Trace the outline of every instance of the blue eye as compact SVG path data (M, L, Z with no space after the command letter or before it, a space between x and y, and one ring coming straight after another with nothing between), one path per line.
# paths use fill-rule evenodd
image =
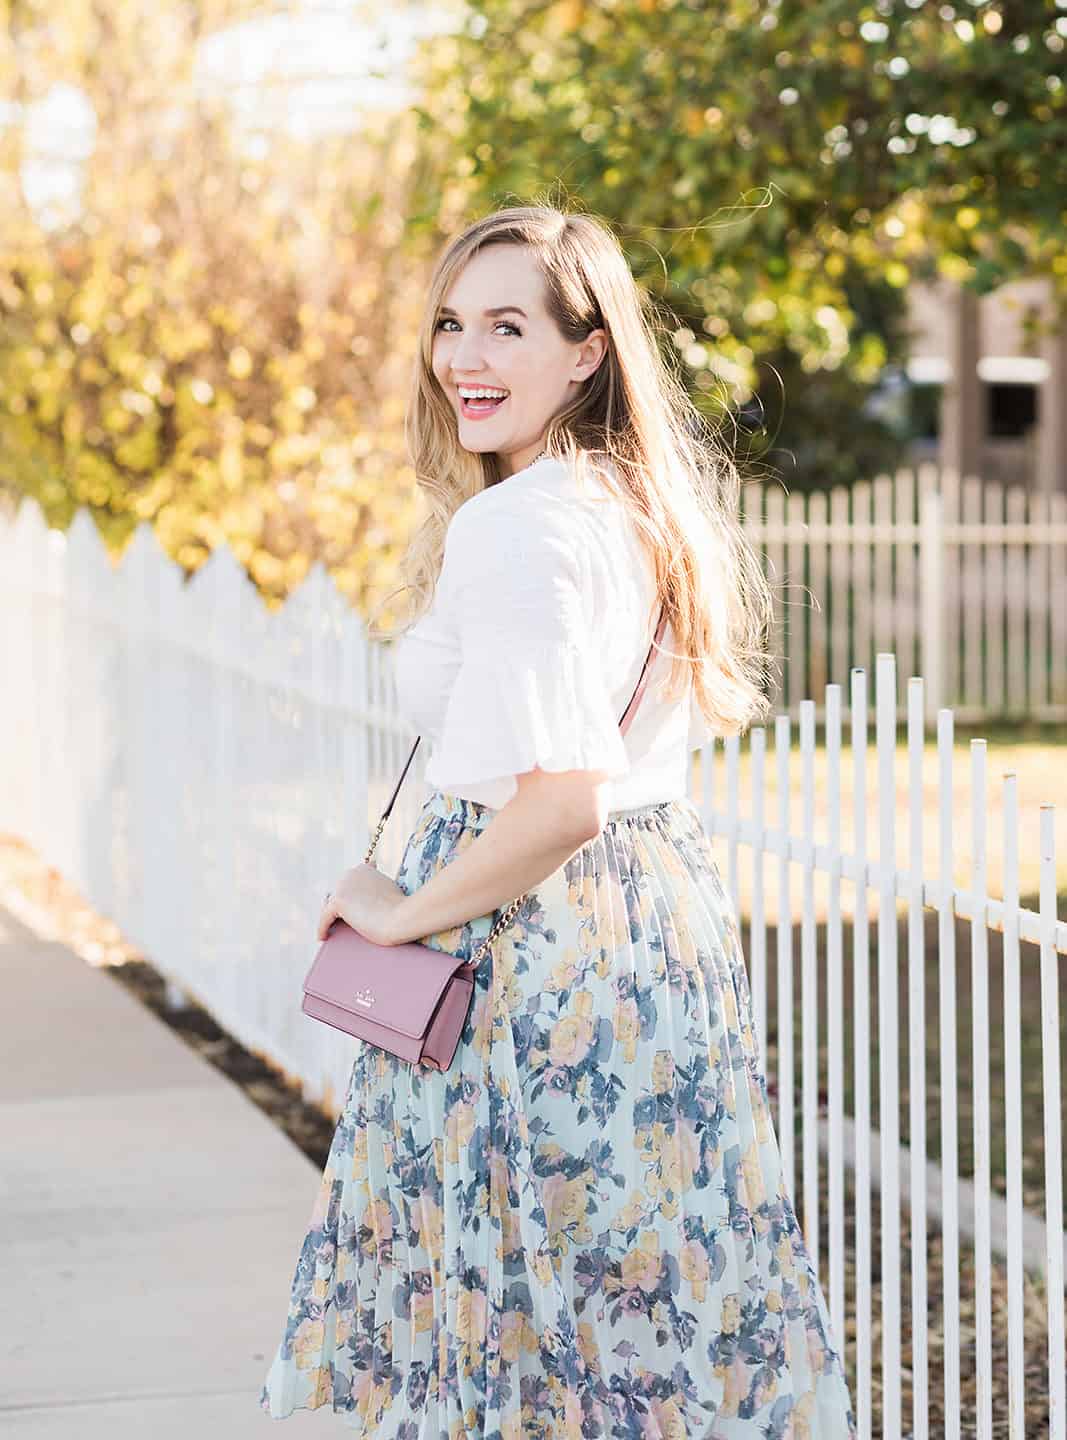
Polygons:
M435 330L441 330L444 325L458 323L451 317L441 317L435 326ZM516 335L521 335L521 330L516 326L510 322L504 321L498 321L497 325L503 325ZM498 327L494 326L494 329Z

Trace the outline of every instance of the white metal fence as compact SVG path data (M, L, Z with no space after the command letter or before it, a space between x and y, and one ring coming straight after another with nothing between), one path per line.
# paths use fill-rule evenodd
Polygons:
M1020 906L1020 820L1014 776L988 796L985 741L972 741L968 804L953 773L953 712L939 708L934 757L923 748L924 681L909 678L901 717L894 655L878 655L872 747L865 670L851 671L848 746L843 744L841 686L826 686L819 723L813 699L799 704L799 745L788 714L776 717L770 758L764 728L695 755L691 785L748 935L746 954L785 1172L840 1335L863 1438L1023 1436L1024 1393L1036 1365L1048 1379L1051 1440L1065 1440L1061 1021L1067 924L1057 919L1054 807L1041 807L1037 909ZM4 703L0 707L0 826L31 841L183 991L195 995L236 1038L280 1064L336 1110L349 1074L352 1042L303 1016L298 1002L323 888L364 850L413 739L398 719L387 653L372 644L320 567L277 614L268 611L228 549L218 550L188 585L142 525L119 567L113 567L85 511L66 536L47 530L35 504L26 502L13 525L0 520L0 627ZM421 746L378 850L383 868L393 868L424 796ZM994 821L1003 846L1001 897L990 895L986 835ZM958 930L970 941L969 993L959 995ZM974 1331L960 1305L963 1278L974 1272ZM962 1404L967 1365L978 1383L973 1407ZM906 766L897 774L900 719L906 730ZM1037 1279L1046 1296L1038 1310L1025 1289ZM1022 1064L1040 1050L1040 1082ZM958 1049L961 1000L970 1042ZM936 1333L927 1317L940 1293ZM994 1371L994 1340L1007 1356ZM996 958L1002 984L989 990Z
M962 722L1012 715L1053 721L1067 718L1067 493L1045 494L967 476L961 485L953 471L926 465L824 492L786 494L776 486L748 486L743 494L745 532L764 555L781 601L773 648L780 661L781 681L775 701L796 718L802 698L822 695L825 684L857 667L871 670L877 653L894 653L903 673L923 675L928 725L941 707L951 706Z

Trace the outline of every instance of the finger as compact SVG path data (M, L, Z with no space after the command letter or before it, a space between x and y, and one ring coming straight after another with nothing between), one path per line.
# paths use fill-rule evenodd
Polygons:
M324 907L320 918L318 928L318 938L323 941L327 936L334 919L339 915L335 905L331 904Z

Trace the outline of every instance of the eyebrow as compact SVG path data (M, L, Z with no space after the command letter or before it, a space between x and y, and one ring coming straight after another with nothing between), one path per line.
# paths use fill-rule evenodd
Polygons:
M497 316L507 313L517 313L524 318L528 318L525 312L518 305L506 305L485 309L484 316ZM456 311L450 307L442 306L439 314L458 318Z

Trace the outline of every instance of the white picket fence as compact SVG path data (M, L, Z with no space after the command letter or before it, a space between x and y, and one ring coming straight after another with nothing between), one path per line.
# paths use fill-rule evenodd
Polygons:
M814 700L800 702L798 746L788 714L775 718L771 766L763 727L694 755L691 794L720 853L725 882L750 929L748 957L758 1037L764 1042L784 1168L839 1336L856 1321L855 1359L848 1374L863 1440L873 1436L873 1387L881 1386L881 1437L959 1440L963 1423L982 1440L1004 1433L1004 1414L992 1414L993 1255L1006 1256L1009 1437L1023 1439L1024 1352L1034 1333L1022 1307L1024 1269L1045 1284L1051 1440L1066 1440L1060 957L1067 954L1067 924L1057 919L1054 807L1041 807L1038 909L1020 906L1020 820L1014 776L992 800L987 791L985 741L973 741L966 813L953 772L953 711L937 709L936 841L923 821L925 683L911 677L901 716L894 655L878 655L872 747L865 670L853 669L848 687L850 747L842 749L843 690L824 687L821 740ZM324 888L363 852L414 738L399 721L386 648L368 643L361 626L320 566L279 612L269 613L228 549L219 549L187 585L144 524L115 568L85 511L65 535L47 529L34 502L24 502L14 523L0 520L0 633L4 699L0 711L0 828L24 836L167 975L175 997L192 994L239 1040L301 1079L307 1093L338 1109L351 1066L351 1041L303 1016L298 1000ZM1042 1213L1025 1210L1021 984L1040 968ZM956 930L958 920L969 922L975 1174L960 1175ZM991 1173L989 938L1003 949L1005 1173ZM421 746L377 852L385 869L394 868L425 793ZM971 1339L960 1315L960 1273L974 1252L978 1411L963 1414L960 1377ZM926 1071L924 914L936 921L939 1067ZM929 1237L940 1232L944 1346L928 1343ZM985 832L995 818L1004 848L1002 896L990 895ZM902 1029L898 999L898 906L906 918L907 1024ZM901 1040L908 1037L909 1150L900 1148ZM939 1097L941 1166L927 1161L926 1104ZM901 1228L909 1211L911 1305L902 1308ZM872 1190L880 1191L880 1289L874 1284ZM855 1192L854 1240L846 1244L845 1184L851 1174ZM932 1386L943 1390L945 1429L930 1429ZM958 843L966 817L972 862L961 881ZM870 913L876 914L877 994L871 994ZM900 719L906 723L907 776L896 774ZM851 1045L854 1103L845 1110L845 1046ZM855 1254L855 1287L846 1294L846 1258ZM877 1071L879 1129L875 1131L872 1072ZM799 761L800 824L792 806ZM794 1028L799 1025L799 1105Z
M802 698L822 695L826 683L858 667L871 671L876 654L894 652L903 673L923 675L927 725L933 726L938 708L950 706L962 723L1007 716L1056 721L1067 718L1067 493L1045 494L968 476L961 484L953 471L922 463L917 468L822 492L786 494L775 485L745 487L743 525L754 546L761 551L781 602L773 648L782 669L775 702L796 718Z

